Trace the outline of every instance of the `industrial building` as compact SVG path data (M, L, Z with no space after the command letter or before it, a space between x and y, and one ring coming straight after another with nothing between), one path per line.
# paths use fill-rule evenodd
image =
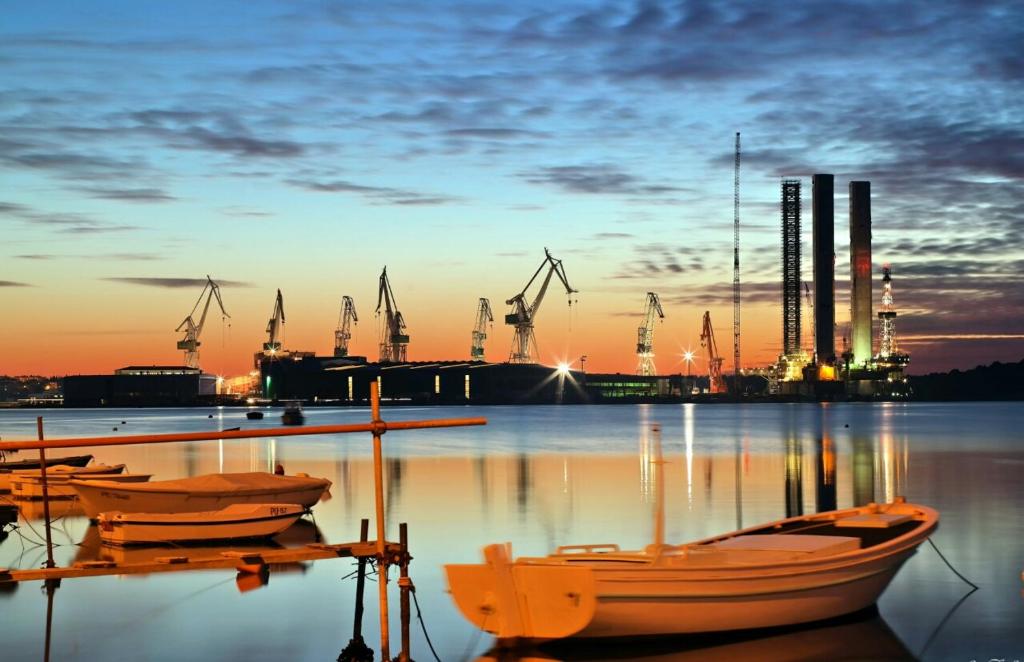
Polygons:
M77 375L64 377L64 407L138 406L184 406L212 404L216 398L217 377L205 374L199 369L186 366L128 366L117 370L111 375Z
M773 371L771 391L780 395L824 399L859 398L901 398L909 395L903 370L910 357L898 351L895 344L895 312L893 308L890 266L883 266L882 310L879 314L879 353L872 353L872 330L873 317L871 185L868 181L849 181L850 284L850 343L838 358L835 349L834 224L834 177L830 174L814 174L812 179L813 289L813 351L809 354L801 347L800 322L800 180L783 179L781 193L783 350Z

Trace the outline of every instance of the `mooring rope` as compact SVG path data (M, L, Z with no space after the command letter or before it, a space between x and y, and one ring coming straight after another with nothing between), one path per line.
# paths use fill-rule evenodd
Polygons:
M417 616L420 623L425 639L432 654L437 662L441 662L441 661L433 645L428 633L417 599L415 589L414 587L410 589L416 608Z
M979 586L975 584L958 571L956 569L947 559L936 546L931 537L929 537L928 541L942 560L953 573L963 581L975 590L979 589Z

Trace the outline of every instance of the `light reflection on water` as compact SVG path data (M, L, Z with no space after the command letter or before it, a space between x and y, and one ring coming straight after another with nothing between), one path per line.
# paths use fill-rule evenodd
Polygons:
M900 495L939 508L943 520L934 540L960 571L983 587L957 610L928 646L925 657L940 659L1024 658L1020 572L1024 567L1024 492L1022 488L1024 409L1012 404L896 405L818 405L421 408L384 409L387 420L486 415L488 428L394 433L385 436L388 531L395 538L399 521L409 521L413 560L411 571L432 640L445 661L484 653L490 644L463 621L444 592L441 563L477 561L482 544L511 540L517 554L541 555L560 544L615 542L634 549L651 542L656 491L665 489L667 541L683 542L782 517L884 500ZM339 580L353 569L349 561L327 561L272 571L268 586L241 594L230 572L212 571L63 581L54 602L53 659L334 659L350 637L354 582ZM919 654L945 615L966 590L930 549L925 546L901 571L879 603L880 616L753 639L732 636L661 643L648 651L631 648L624 657L675 660L725 656L731 659L826 659L845 640L851 656L901 658ZM359 519L373 514L369 435L159 445L97 450L99 461L127 463L132 472L154 472L157 479L222 471L267 471L281 461L289 473L301 471L333 480L332 498L315 508L316 524L328 543L358 539ZM274 426L276 415L248 422L242 410L146 410L44 411L48 436L123 434ZM0 633L5 659L41 659L46 600L35 582L0 595ZM56 508L57 563L158 554L151 550L123 552L102 548L85 520L63 505ZM0 544L0 566L37 567L46 557L28 524ZM34 411L0 411L0 434L5 439L34 436ZM309 409L309 424L365 421L367 410ZM572 648L554 652L555 659L614 658L609 650ZM660 425L665 461L662 486L653 468L655 423ZM368 598L363 633L370 644L377 639L376 605ZM277 542L300 545L317 532L308 524ZM430 654L414 623L413 656L425 660ZM38 505L25 513L41 534Z

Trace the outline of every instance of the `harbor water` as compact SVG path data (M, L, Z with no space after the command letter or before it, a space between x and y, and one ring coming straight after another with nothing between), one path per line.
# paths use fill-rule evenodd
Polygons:
M570 646L533 654L533 659L756 660L849 659L1024 660L1024 408L1017 403L929 404L800 404L383 408L384 420L485 416L487 427L390 432L383 437L388 539L397 540L399 522L408 522L414 584L423 626L413 610L413 659L433 659L423 628L441 660L472 660L486 653L494 642L462 619L445 591L442 564L479 562L482 545L510 541L515 555L542 555L563 544L616 543L625 548L643 547L653 538L655 495L664 487L667 541L680 543L783 517L904 497L940 510L941 523L932 540L949 562L980 588L972 593L927 543L904 566L879 601L877 611L839 622L746 636L694 637L621 648ZM254 590L223 569L137 576L66 579L55 592L51 616L51 660L335 660L352 635L355 587L351 558L274 567L266 585ZM362 517L374 518L371 439L368 433L97 448L93 452L100 463L126 463L130 472L154 474L154 481L217 472L272 471L276 465L333 481L330 498L314 507L315 522L301 523L279 538L276 545L357 541ZM35 417L42 413L47 437L121 435L278 426L281 409L266 409L263 421L247 421L244 409L0 410L0 436L4 441L35 438ZM39 581L0 588L0 660L42 660L46 636L47 599ZM130 563L195 549L119 549L100 546L97 531L71 504L53 507L57 565L96 559ZM16 530L0 540L0 567L35 568L44 564L42 507L28 504ZM366 422L366 408L308 408L306 425ZM375 587L369 586L362 632L372 649L380 639ZM392 655L398 652L397 588L392 584ZM653 466L659 435L666 463L660 487Z

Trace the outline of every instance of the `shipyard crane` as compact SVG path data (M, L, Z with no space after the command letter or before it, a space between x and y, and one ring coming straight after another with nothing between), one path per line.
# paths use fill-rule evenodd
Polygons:
M199 368L198 360L199 356L200 337L203 330L212 299L215 297L222 313L222 318L230 319L230 315L226 311L223 304L218 285L208 275L206 283L191 312L175 330L177 332L185 331L185 337L177 342L177 349L184 351L184 361L186 366L192 368ZM193 317L206 296L199 322L197 325Z
M348 343L352 336L351 331L351 327L353 323L358 323L358 318L352 296L344 295L342 299L338 326L335 332L335 338L334 357L344 357L348 356Z
M493 323L493 316L490 304L489 299L480 297L478 305L475 325L472 334L471 360L484 360L484 341L487 337L487 333L488 324Z
M703 317L703 326L700 338L701 346L707 349L708 355L709 377L710 392L714 394L726 393L726 387L723 379L721 370L723 359L718 353L711 322L710 312L706 311Z
M537 363L538 354L534 332L534 321L553 275L557 275L564 287L568 296L578 292L569 285L561 260L557 260L551 256L547 248L545 248L545 258L520 293L507 300L506 304L512 306L512 311L505 316L505 324L515 326L513 342L509 362L515 364L528 364ZM538 292L532 303L527 304L526 299L527 291L545 267L549 267ZM570 307L573 301L569 299Z
M403 317L397 306L387 274L385 266L379 279L379 294L376 312L379 316L382 303L385 309L385 324L381 334L379 361L384 362L403 362L407 360L407 346L410 339L406 331L406 325Z
M648 376L656 374L654 362L653 344L655 320L655 314L662 321L665 317L657 294L653 292L648 292L643 317L643 322L638 329L637 346L638 366L637 375Z
M267 356L275 356L280 352L282 344L279 339L279 335L283 328L285 321L285 316L283 308L283 297L280 289L278 289L272 315L268 322L266 332L268 336L267 342L263 343L263 353Z

